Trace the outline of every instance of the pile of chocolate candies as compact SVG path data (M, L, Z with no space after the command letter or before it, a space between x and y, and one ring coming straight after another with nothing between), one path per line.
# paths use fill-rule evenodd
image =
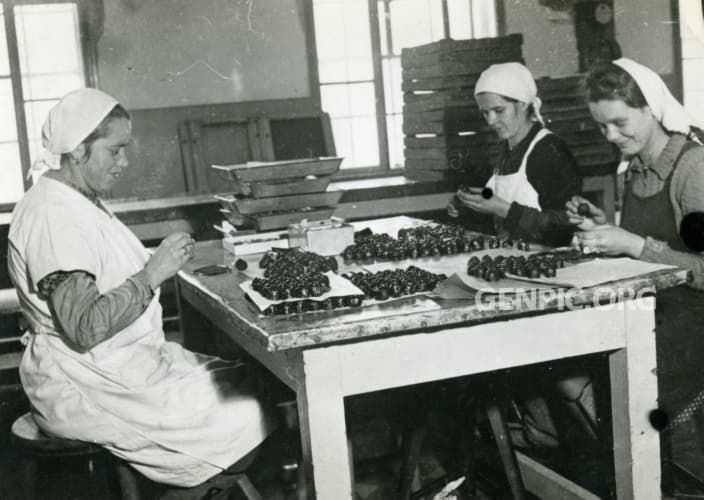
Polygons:
M487 281L496 281L503 278L508 274L529 278L552 277L556 277L556 269L564 267L565 261L562 257L557 255L547 253L545 254L532 254L527 257L523 256L505 256L501 255L494 257L486 255L480 259L475 256L469 259L467 267L467 274L471 276L479 277Z
M366 297L378 300L384 300L433 290L438 283L446 279L446 275L432 273L410 265L407 269L386 270L373 273L358 272L342 274L346 278L363 291Z
M334 297L330 297L323 300L318 300L306 299L294 301L290 301L273 304L263 311L264 316L281 315L286 315L307 312L329 310L345 307L360 307L365 296L359 295L354 296Z
M270 300L286 300L290 298L297 298L318 297L330 291L329 278L323 273L337 270L337 262L334 257L324 257L314 253L305 251L298 248L291 249L275 249L266 253L259 262L259 266L264 269L264 278L255 278L252 283L252 288L266 298Z
M349 246L341 253L346 264L357 262L371 262L375 260L396 261L413 258L447 255L471 251L471 241L465 238L464 229L460 226L439 225L435 226L423 226L416 228L399 230L398 240L386 234L377 234L368 229L363 230L355 233L355 243Z

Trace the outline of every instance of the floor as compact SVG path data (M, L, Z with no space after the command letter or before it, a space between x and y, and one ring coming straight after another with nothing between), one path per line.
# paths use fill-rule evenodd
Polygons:
M367 419L371 409L380 407L373 401L361 401L360 404L350 404L350 421L347 427L352 430L355 453L355 486L356 500L391 500L397 497L399 461L398 434L393 431L394 426L387 417ZM120 498L114 484L108 480L105 467L98 464L91 475L83 462L63 459L62 463L40 468L37 495L38 500L96 500ZM0 442L0 500L23 500L27 498L17 473L18 455L7 438L12 420L27 410L27 404L18 385L8 384L0 388L0 423L3 427ZM610 497L609 473L599 464L601 451L592 446L575 445L566 450L533 455L606 499ZM264 450L252 468L251 478L266 500L290 500L296 497L288 486L293 483L282 478L280 464L287 454L295 456L296 436L279 435L268 450ZM483 439L481 448L478 487L474 500L507 499L504 481L489 439ZM449 479L436 456L442 446L432 434L426 439L414 485L435 486L436 491ZM691 470L704 472L704 457L692 438L694 430L691 426L682 426L674 436L678 462ZM670 498L698 498L689 495L703 492L694 484L687 481L685 476L677 476L676 489L681 495ZM487 436L487 431L479 424L479 434ZM193 497L178 495L173 497L185 500ZM440 421L440 425L450 429L452 425ZM148 494L150 487L145 482L143 491ZM215 500L213 489L210 496L200 497ZM243 497L235 495L229 498L236 500ZM380 398L388 400L387 394Z

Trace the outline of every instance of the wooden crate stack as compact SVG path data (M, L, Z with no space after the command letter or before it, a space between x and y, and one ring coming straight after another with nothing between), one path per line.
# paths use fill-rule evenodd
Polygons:
M327 219L332 216L343 192L326 190L333 176L338 170L342 161L342 157L317 158L263 162L250 162L246 164L212 167L228 174L234 182L237 189L232 195L215 195L221 204L221 210L226 221L233 226L248 226L260 231L285 228L290 224L297 223L304 219L312 221Z
M523 62L522 51L523 35L515 34L502 37L455 41L451 39L446 39L402 51L402 88L404 93L403 130L405 137L405 171L407 177L417 180L450 180L475 184L483 182L490 174L498 138L486 125L473 98L474 86L481 72L492 64L504 62Z
M542 78L537 80L538 91L543 103L542 112L547 127L566 141L577 161L581 177L588 177L609 175L614 173L620 160L620 154L617 148L608 142L601 133L597 124L592 118L582 90L583 75L578 74L559 78Z

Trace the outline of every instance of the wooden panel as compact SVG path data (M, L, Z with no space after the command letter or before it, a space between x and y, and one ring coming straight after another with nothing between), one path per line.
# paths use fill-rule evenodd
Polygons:
M335 155L335 149L330 126L329 116L325 113L312 116L284 118L269 118L269 125L271 136L273 155L273 160L279 160L303 158L309 158Z
M231 191L240 192L239 186L226 174L213 170L210 166L214 164L225 165L240 164L249 161L269 161L318 157L323 156L334 156L335 150L329 117L326 113L314 112L296 112L286 115L259 116L220 120L210 122L206 120L186 120L179 123L178 132L186 191L190 193L205 193Z
M210 123L191 120L179 123L179 133L186 186L188 193L208 192L218 192L237 189L235 184L228 175L210 168L212 164L222 164L243 163L247 161L260 159L261 152L256 134L257 130L249 120L239 120L219 121Z
M625 346L624 306L608 306L571 311L507 321L501 321L470 327L461 327L451 330L368 341L354 345L353 350L344 346L328 348L337 351L344 395L351 395L421 383L544 361L564 358L565 343L569 343L570 356L607 351ZM443 337L442 363L428 363L428 353L432 352L439 335ZM485 355L489 353L502 352L501 358ZM571 325L567 332L564 325Z

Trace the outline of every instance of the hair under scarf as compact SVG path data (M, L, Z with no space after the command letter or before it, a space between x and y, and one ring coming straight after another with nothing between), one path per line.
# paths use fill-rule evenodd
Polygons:
M60 161L61 154L73 151L92 133L115 106L119 104L117 100L109 95L99 90L91 88L83 88L71 92L63 97L49 112L42 129L42 144L44 148L30 169L30 174L34 180L48 170L57 170L61 168Z
M542 102L537 95L537 89L535 81L527 67L522 64L515 62L493 64L483 72L481 74L475 86L474 93L475 98L478 94L487 92L496 94L532 105L536 120L544 126L544 122L540 110Z
M660 122L664 129L670 132L678 132L688 136L694 121L684 108L672 95L660 76L651 69L628 58L621 58L613 61L613 63L623 69L635 80L655 118Z

